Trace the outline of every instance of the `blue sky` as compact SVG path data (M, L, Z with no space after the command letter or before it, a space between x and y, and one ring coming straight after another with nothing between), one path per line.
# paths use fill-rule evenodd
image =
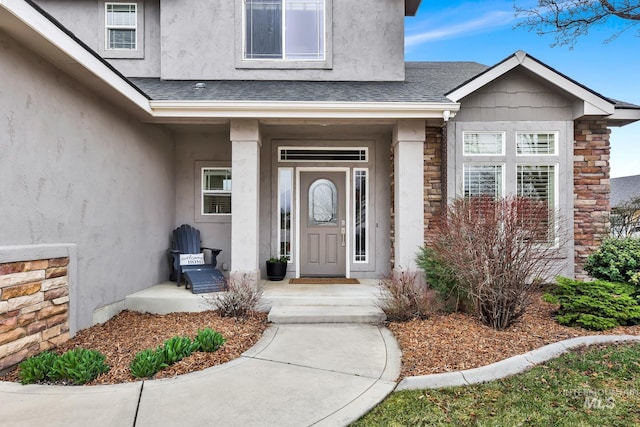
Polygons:
M512 0L454 1L441 2L433 0L423 0L416 17L407 17L405 23L405 56L407 61L474 61L488 65L493 65L520 49L534 57L604 96L640 105L640 38L637 31L639 26L630 29L611 42L604 43L616 28L621 28L623 21L611 18L605 27L592 29L587 37L579 38L573 50L566 47L550 47L554 40L552 35L538 36L535 32L513 27L517 23ZM611 176L616 177L640 174L640 122L620 128L613 128L611 139ZM526 6L532 2L516 0L517 5Z

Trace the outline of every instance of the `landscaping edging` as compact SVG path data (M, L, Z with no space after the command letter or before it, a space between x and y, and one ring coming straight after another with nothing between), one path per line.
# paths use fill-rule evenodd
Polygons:
M609 335L605 336L586 336L569 339L550 344L521 355L514 356L486 366L460 371L420 376L406 377L398 384L395 391L422 389L432 389L468 385L482 383L499 379L523 372L539 364L555 358L578 346L608 343L631 342L640 342L640 336L628 335Z

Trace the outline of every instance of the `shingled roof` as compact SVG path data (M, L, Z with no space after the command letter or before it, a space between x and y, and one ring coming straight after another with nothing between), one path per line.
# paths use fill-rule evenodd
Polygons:
M475 62L408 62L405 66L405 81L388 82L332 81L284 81L194 80L161 80L157 78L128 78L153 100L265 101L304 102L326 101L331 102L420 102L451 103L444 94L489 67Z
M612 178L610 181L611 188L610 199L610 204L612 207L616 207L634 197L640 197L640 175L633 175L624 177Z

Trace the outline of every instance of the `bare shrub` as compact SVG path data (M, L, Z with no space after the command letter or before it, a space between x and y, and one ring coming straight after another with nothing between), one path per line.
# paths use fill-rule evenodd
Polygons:
M439 309L440 305L435 291L429 288L418 280L417 273L405 272L394 272L388 277L383 278L380 282L381 294L378 305L385 313L389 321L406 321L414 319L424 319L428 317Z
M549 210L548 205L545 201L513 196L497 200L489 197L475 197L456 200L446 207L440 222L440 233L434 238L432 255L442 264L455 273L455 279L471 301L472 310L483 323L496 329L504 329L521 316L530 302L532 294L539 289L540 281L554 277L557 273L557 258L562 254L563 246L557 215Z
M228 284L228 290L213 297L205 297L205 301L213 310L217 310L222 317L237 317L246 318L254 315L257 311L263 292L262 288L253 284L249 277L243 274L242 278L231 279Z

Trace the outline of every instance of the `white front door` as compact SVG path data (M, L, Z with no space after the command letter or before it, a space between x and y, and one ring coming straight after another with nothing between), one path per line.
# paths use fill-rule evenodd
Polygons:
M345 172L314 171L300 173L300 276L307 276L344 277L346 272L346 232L347 224L345 200Z

